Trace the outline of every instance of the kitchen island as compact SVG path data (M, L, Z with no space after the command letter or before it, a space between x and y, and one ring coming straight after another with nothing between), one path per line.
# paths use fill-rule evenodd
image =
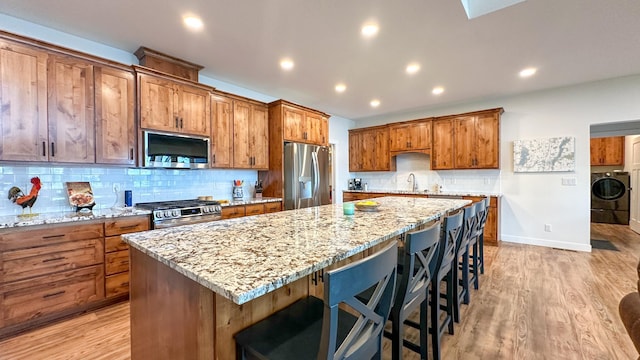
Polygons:
M342 204L330 205L124 235L124 239L131 247L131 337L132 359L231 359L235 358L235 346L233 334L307 295L320 293L315 287L322 285L315 272L368 255L388 241L395 241L398 236L437 219L448 211L457 209L471 202L466 200L383 197L375 200L381 204L378 212L357 212L351 216L343 215Z

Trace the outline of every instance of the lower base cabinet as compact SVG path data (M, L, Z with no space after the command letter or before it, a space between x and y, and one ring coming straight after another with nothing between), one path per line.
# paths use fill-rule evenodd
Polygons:
M265 203L251 204L246 205L232 206L222 207L222 219L227 219L247 216L258 215L268 213L277 212L282 210L282 202L269 202Z
M120 235L129 232L149 230L150 216L144 215L85 222L78 224L41 225L0 230L0 339L8 336L46 324L57 319L127 299L129 288L129 247L120 239Z

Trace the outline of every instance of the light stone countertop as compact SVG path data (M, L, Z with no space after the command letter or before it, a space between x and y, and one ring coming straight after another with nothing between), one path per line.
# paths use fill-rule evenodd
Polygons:
M442 191L438 192L426 191L422 191L396 190L373 189L365 190L343 190L343 192L360 193L373 193L396 194L411 194L416 195L439 196L471 196L476 197L481 196L502 197L501 193L486 192L468 191Z
M87 213L81 212L77 213L73 212L41 213L33 216L18 216L14 215L6 216L0 216L0 229L22 227L49 224L58 224L110 218L143 215L149 215L151 211L132 208L120 208L116 209L107 209L95 210Z
M256 204L274 202L280 202L284 200L281 198L265 197L261 197L263 198L244 198L241 200L231 200L230 199L228 203L222 203L221 205L222 207L229 206L236 206Z
M342 204L336 204L184 226L123 235L121 236L128 244L209 289L231 300L237 304L242 304L385 241L425 223L437 219L447 211L463 207L471 201L467 200L435 199L397 197L376 198L380 205L378 212L365 212L357 211L351 216L343 215Z

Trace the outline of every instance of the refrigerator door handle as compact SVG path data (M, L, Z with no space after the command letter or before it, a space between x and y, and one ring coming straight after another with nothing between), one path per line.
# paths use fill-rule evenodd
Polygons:
M318 155L316 151L312 151L312 157L314 176L314 184L313 195L314 205L316 206L320 205L319 192L319 185L320 179L319 172Z

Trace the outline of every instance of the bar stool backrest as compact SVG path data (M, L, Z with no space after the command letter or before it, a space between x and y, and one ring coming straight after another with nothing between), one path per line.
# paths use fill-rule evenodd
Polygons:
M440 223L436 223L426 229L408 233L406 237L404 251L400 254L405 258L400 261L404 266L404 270L399 279L399 283L394 308L406 310L415 308L425 300L428 292L427 289L431 280L431 274L429 266L438 249L440 233Z
M490 198L486 197L481 201L476 204L480 205L481 212L477 214L478 220L476 226L476 236L480 236L484 231L485 226L489 211L490 202Z
M456 246L458 239L458 237L462 235L462 228L464 211L458 211L457 213L450 215L444 217L440 239L438 255L435 261L432 262L432 266L429 267L432 274L435 274L435 270L439 273L446 273L451 265L456 253Z
M370 359L381 350L384 326L389 316L393 302L397 273L396 269L397 261L397 243L393 242L373 255L326 273L326 284L324 296L324 307L321 342L317 359ZM338 317L340 304L346 304L352 313L357 313L358 318L351 328L343 342L338 347ZM375 290L366 304L361 301L355 296L375 286Z
M475 235L476 231L476 223L477 217L476 215L479 208L480 207L476 205L483 205L479 202L466 206L463 210L464 214L463 217L463 221L462 234L458 238L456 246L456 254L460 254L468 245L471 238Z

